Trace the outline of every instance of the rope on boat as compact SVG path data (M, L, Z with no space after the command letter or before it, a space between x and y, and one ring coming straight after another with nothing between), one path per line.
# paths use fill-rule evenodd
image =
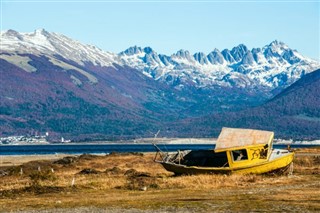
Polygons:
M168 160L168 156L169 158L168 151L166 152L168 153L163 152L156 144L155 142L157 137L160 132L160 131L159 129L155 135L154 133L153 143L152 143L155 148L156 148L157 152L154 158L154 160L155 162L158 155L158 153L161 158L163 162L169 161ZM165 145L164 143L164 147L167 151L168 150L166 146Z

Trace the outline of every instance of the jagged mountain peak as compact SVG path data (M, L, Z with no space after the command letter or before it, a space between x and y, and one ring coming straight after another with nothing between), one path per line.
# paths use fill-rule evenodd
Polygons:
M236 46L231 49L231 52L240 51L244 51L245 53L248 49L246 45L244 44L240 44Z
M202 52L198 52L193 55L194 59L202 65L204 64L208 64L208 60L206 54Z
M232 49L230 52L233 57L235 60L236 61L240 61L245 54L248 50L248 48L243 44L239 44L239 45L233 48Z
M220 50L216 48L213 48L215 49L211 52L215 52L220 53Z
M42 28L35 30L33 34L36 35L50 36L51 33L50 33L44 29Z
M19 32L15 30L11 29L3 31L1 31L1 35L4 37L9 36L22 36L35 37L40 36L49 37L55 35L59 35L53 32L49 32L42 28L38 28L40 29L37 29L32 32Z
M1 35L4 36L16 36L20 35L20 33L14 30L10 29L9 30L3 31L1 31Z
M270 46L284 46L288 47L285 43L276 39L277 40L272 41L269 45Z
M14 30L10 29L6 31L1 31L1 36L1 40L3 40L2 38L7 37L14 40L23 40L23 36L18 32Z
M177 51L178 52L172 55L183 58L189 58L190 56L190 52L187 50L181 49Z
M143 47L143 51L147 54L155 53L154 52L154 50L150 47L148 46L144 48Z
M123 55L125 54L126 55L133 55L138 54L142 52L142 48L135 45L135 46L130 47L124 51L123 51L118 54Z
M208 59L211 64L223 64L225 60L226 60L221 52L216 48L210 53L209 53L207 57Z
M230 63L234 63L235 61L235 60L231 54L231 51L227 49L224 49L221 53L224 57L225 60Z
M252 53L250 53L252 52L248 50L245 54L242 59L242 64L245 65L250 65L248 66L252 65L251 66L255 64L255 60Z
M273 41L269 44L263 47L264 51L267 52L272 52L275 56L276 54L281 56L283 52L287 50L291 50L288 45L287 45L283 42L281 41L275 40Z
M130 47L124 51L120 52L119 55L126 55L130 56L143 53L148 54L152 54L156 53L152 48L148 46L143 48L136 45Z
M246 45L244 44L240 44L235 47L234 48L247 50L248 49Z

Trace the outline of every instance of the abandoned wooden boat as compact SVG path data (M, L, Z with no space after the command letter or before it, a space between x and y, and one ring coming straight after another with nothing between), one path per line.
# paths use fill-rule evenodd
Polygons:
M209 150L194 150L178 151L175 153L164 153L155 145L158 150L154 160L162 165L165 169L178 175L183 174L199 174L203 173L226 174L234 173L247 174L256 174L282 172L288 169L292 162L294 157L294 153L288 150L280 149L273 149L272 145L274 134L274 132L249 129L223 128L217 140L215 149Z

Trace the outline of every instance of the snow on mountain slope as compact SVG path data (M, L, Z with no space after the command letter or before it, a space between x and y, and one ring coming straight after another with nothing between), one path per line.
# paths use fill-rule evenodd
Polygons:
M202 52L191 55L189 51L181 50L171 56L159 55L153 51L146 51L139 47L132 47L119 54L123 63L142 71L153 78L171 83L178 86L182 86L188 84L193 84L198 87L205 87L217 85L222 86L245 88L252 88L263 87L269 90L279 87L286 87L294 82L304 75L320 67L320 63L316 61L303 56L295 50L290 49L287 45L276 40L262 48L256 48L249 50L245 45L241 44L230 51L226 49L221 52L217 49L206 55ZM133 49L141 50L137 53L129 50Z
M83 66L85 62L90 62L95 65L104 66L112 66L118 56L117 54L106 52L94 46L90 45L84 45L79 42L69 38L63 35L55 33L50 33L42 29L34 31L33 33L21 33L11 30L1 32L1 51L8 51L23 54L27 53L28 54L42 55L42 54L54 56L55 55L59 55L68 60L71 60Z
M21 33L11 30L1 32L1 52L9 52L17 54L29 54L50 56L52 62L60 56L69 61L73 61L82 66L91 63L96 66L113 66L113 64L117 64L121 66L128 66L137 69L145 75L156 80L165 82L178 88L193 86L198 88L219 86L226 87L246 88L251 89L260 88L269 91L279 87L284 88L288 86L306 74L320 67L320 63L316 61L303 56L295 50L291 49L284 43L276 40L261 48L254 48L250 50L243 44L238 45L230 50L226 49L222 51L215 49L207 55L201 52L193 54L186 50L180 50L176 53L170 56L159 54L150 47L143 48L135 46L128 49L118 54L104 51L94 46L82 44L63 35L55 33L50 33L42 29L30 33Z

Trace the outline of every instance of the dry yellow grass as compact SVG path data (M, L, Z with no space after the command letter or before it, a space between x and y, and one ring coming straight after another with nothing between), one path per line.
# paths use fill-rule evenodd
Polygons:
M77 208L82 206L90 208L95 207L102 210L111 207L116 211L128 208L144 210L173 211L194 211L198 212L215 211L303 211L320 211L320 172L319 149L307 150L308 155L298 155L306 150L297 150L298 154L294 162L294 173L290 176L242 175L215 175L175 176L163 169L161 165L153 162L154 154L114 154L106 156L99 156L83 155L79 157L64 158L58 162L53 162L57 160L41 160L28 162L21 165L0 167L1 174L7 174L0 177L0 212L38 209L52 209Z

